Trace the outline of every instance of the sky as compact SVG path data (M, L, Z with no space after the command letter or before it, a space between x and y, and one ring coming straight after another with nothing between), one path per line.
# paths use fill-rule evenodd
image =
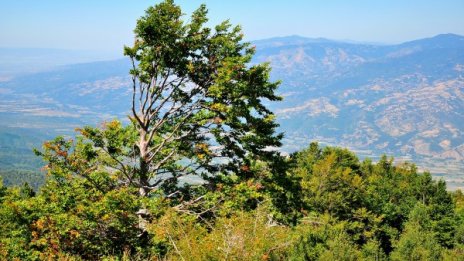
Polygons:
M179 0L175 2L180 5L184 13L189 14L201 4L205 3L209 10L210 25L214 25L226 19L230 19L231 23L241 25L248 41L280 36L297 35L308 37L321 37L338 40L351 40L363 42L396 43L428 37L443 33L452 33L464 35L464 0L289 0ZM124 45L130 45L133 40L133 31L137 18L143 15L145 8L160 1L133 0L0 0L0 47L33 48L51 48L85 50L102 50L120 52Z

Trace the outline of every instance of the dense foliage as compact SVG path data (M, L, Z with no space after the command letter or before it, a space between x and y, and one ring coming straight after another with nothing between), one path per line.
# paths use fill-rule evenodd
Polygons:
M367 160L360 162L353 153L345 149L330 147L321 148L314 142L306 149L290 156L281 163L286 165L285 175L280 175L280 179L286 179L286 187L268 179L273 176L263 162L255 162L252 167L260 175L246 180L235 175L223 176L213 189L206 189L202 184L183 187L190 192L203 195L202 200L181 209L187 201L169 198L162 193L146 198L139 197L138 191L128 186L118 186L118 180L103 171L91 173L91 180L64 172L53 171L36 196L29 186L10 188L0 187L0 254L4 260L16 258L32 260L52 258L77 259L117 259L121 258L175 260L362 260L458 260L464 256L464 195L460 191L449 193L443 181L433 181L429 173L419 173L413 164L392 165L392 160L385 157L375 164ZM146 233L140 229L137 212L143 204L152 213ZM58 138L55 143L64 141Z
M58 137L44 144L42 149L35 152L46 162L47 180L37 192L29 184L7 188L0 182L0 260L11 260L289 260L458 260L464 257L464 196L460 191L453 193L447 191L444 181L434 181L429 173L420 173L412 163L394 165L393 160L385 157L375 164L369 160L360 161L353 152L335 147L321 147L316 143L285 158L272 147L280 144L281 135L275 134L276 124L272 113L264 106L265 102L279 99L274 93L278 83L269 82L268 65L248 66L254 50L241 42L240 29L223 23L215 28L215 33L205 26L207 9L203 6L193 13L190 22L183 23L181 9L169 0L147 10L146 15L137 22L135 46L124 49L134 63L132 72L134 98L130 125L125 125L117 120L104 123L101 128L86 127L80 130L75 140Z

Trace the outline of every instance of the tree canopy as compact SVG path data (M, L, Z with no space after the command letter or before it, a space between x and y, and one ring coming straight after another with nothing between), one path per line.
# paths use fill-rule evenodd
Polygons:
M136 166L131 166L128 176L139 183L145 194L152 188L159 184L177 181L178 177L191 174L201 174L205 178L220 172L246 172L252 159L268 160L276 154L269 147L280 146L281 135L275 135L276 124L273 113L263 105L263 100L274 101L281 99L274 94L279 83L269 81L269 66L265 64L249 65L255 50L243 40L243 35L239 26L233 27L227 20L213 28L206 27L207 17L207 9L203 4L193 13L188 21L184 21L181 9L171 1L165 1L155 6L148 8L145 15L138 20L135 30L135 41L133 47L124 47L125 54L132 60L132 113L130 117L137 135L134 150L127 155L134 155ZM160 176L166 173L170 174L167 179Z

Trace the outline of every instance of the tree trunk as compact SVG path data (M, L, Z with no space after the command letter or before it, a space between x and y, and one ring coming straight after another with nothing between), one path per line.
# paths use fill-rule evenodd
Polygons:
M148 158L148 143L146 139L146 131L142 129L140 131L140 140L138 146L140 151L139 176L139 194L141 198L148 196L149 190L149 162L147 162ZM149 218L150 214L148 210L143 205L137 212L138 217L139 221L139 228L142 232L141 236L146 232L147 226L149 222Z

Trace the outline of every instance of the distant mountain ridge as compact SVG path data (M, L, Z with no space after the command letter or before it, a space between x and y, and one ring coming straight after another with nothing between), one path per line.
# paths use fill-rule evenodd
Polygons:
M447 176L458 176L464 174L464 94L464 37L453 34L442 34L434 37L393 45L357 44L297 37L267 39L257 42L257 56L254 62L270 62L273 69L272 74L275 79L282 79L283 83L280 90L286 101L274 106L282 127L287 132L287 150L298 149L303 141L318 140L325 143L350 147L363 155L372 157L381 153L386 153L406 160L415 159L424 167Z
M253 63L269 62L273 68L271 75L274 80L283 80L279 91L284 98L283 102L269 104L276 113L282 129L286 134L284 150L289 151L299 149L314 140L333 145L346 146L356 151L362 156L376 157L382 153L393 155L401 160L414 160L419 162L420 166L431 170L436 175L444 175L451 187L463 186L464 163L464 36L452 34L444 34L433 37L392 45L356 43L330 40L323 38L306 38L298 36L280 37L255 41L256 53ZM86 124L94 124L117 117L124 118L129 108L128 60L111 61L63 66L53 71L27 75L0 82L0 126L11 128L27 128L37 132L65 134L72 133L72 128Z

